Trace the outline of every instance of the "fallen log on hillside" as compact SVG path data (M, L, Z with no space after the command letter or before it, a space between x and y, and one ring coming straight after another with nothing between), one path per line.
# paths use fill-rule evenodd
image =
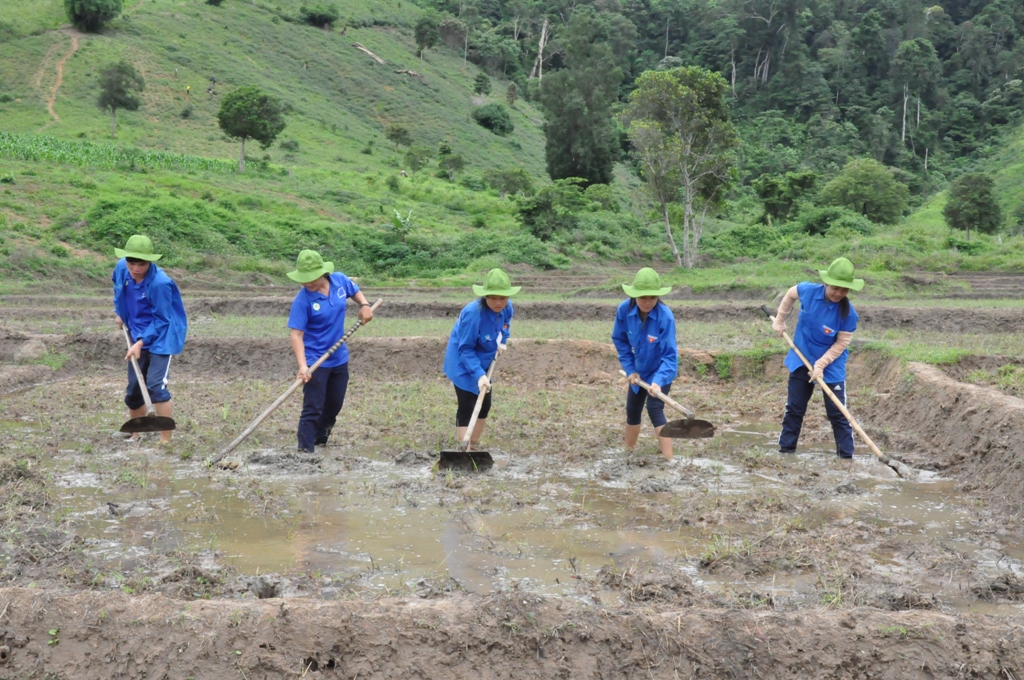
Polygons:
M354 47L365 53L374 59L382 65L387 62L357 42L356 42L351 45Z
M418 78L421 82L425 84L425 79L422 75L417 73L417 72L406 69L399 69L401 70L396 70L396 74L403 74Z

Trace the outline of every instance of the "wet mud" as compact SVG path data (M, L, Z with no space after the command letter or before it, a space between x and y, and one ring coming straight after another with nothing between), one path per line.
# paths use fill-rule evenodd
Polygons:
M922 472L916 481L902 481L861 446L852 464L837 460L819 396L811 403L798 455L778 455L774 442L785 399L780 357L734 358L729 375L718 375L713 354L686 349L673 394L719 428L715 439L677 443L675 461L662 460L647 424L636 452L621 451L622 388L614 348L604 343L514 341L497 374L495 401L484 442L497 464L485 474L450 474L432 469L436 450L451 446L453 397L440 372L444 341L431 338L365 338L352 345L352 384L330 444L306 455L293 448L298 399L281 407L233 457L235 469L208 468L204 463L291 383L293 363L286 341L200 338L175 362L171 385L179 427L172 448L157 447L155 437L128 443L114 433L123 420L123 355L113 334L0 337L0 360L7 361L31 339L68 358L62 368L4 365L0 374L14 389L0 400L0 631L0 677L310 677L837 678L1024 677L1024 546L1019 502L1024 486L1016 447L1024 401L957 381L933 367L908 365L874 352L857 352L851 362L851 407L881 447Z

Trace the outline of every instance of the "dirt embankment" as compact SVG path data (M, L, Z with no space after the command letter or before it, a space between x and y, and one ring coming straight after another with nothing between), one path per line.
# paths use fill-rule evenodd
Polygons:
M861 326L875 330L899 329L951 333L1011 333L1024 331L1024 315L1017 308L974 308L966 315L962 311L938 307L907 308L866 303L857 307ZM189 297L185 299L186 311L192 316L270 316L287 317L293 298L289 296L241 296L237 297ZM611 322L618 304L610 302L515 302L516 315L521 319L563 321L579 320ZM695 322L716 323L762 321L764 317L757 303L728 303L701 305L674 305L668 301L678 323ZM456 318L465 303L445 301L434 302L396 299L385 297L385 303L377 313L380 318ZM41 299L34 296L10 296L4 299L8 306L0 310L0 318L31 318L40 308L55 309L66 306L66 302L57 307L52 299ZM109 298L84 298L75 302L75 307L62 310L66 316L82 319L111 314ZM370 292L367 297L377 297Z
M908 374L896 384L890 394L878 400L869 413L876 423L883 424L893 442L916 455L915 463L944 470L958 479L966 489L976 490L995 503L1009 505L1019 511L1024 503L1024 401L994 389L956 381L937 367L920 363L910 363Z
M283 678L494 678L760 678L875 679L940 678L1016 678L1024 675L1024 629L1012 619L946 615L930 611L887 612L865 609L854 611L753 612L735 608L710 609L648 600L642 610L594 607L517 593L441 600L317 601L298 599L182 601L159 596L138 596L92 592L61 594L9 588L2 590L4 647L0 647L0 674L6 677L144 678L169 677L278 679Z

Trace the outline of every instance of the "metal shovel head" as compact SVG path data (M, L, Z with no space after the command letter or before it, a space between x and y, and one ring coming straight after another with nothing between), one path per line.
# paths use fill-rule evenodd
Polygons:
M493 459L487 451L475 451L449 450L451 451L440 451L438 465L439 469L448 469L469 472L477 472L489 470L493 465Z
M152 415L133 418L122 425L119 432L126 433L139 433L162 432L176 429L175 421L172 418Z
M695 419L692 420L681 419L667 422L659 434L660 437L687 439L710 438L714 436L715 432L715 428L713 424L707 421Z

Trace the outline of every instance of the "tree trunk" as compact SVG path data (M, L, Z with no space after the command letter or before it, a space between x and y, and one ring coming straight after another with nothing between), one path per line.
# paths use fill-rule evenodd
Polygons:
M928 167L928 149L927 146L925 150L924 163L924 170L927 171Z
M671 248L673 255L678 266L682 266L682 262L675 242L672 234L670 222L667 202L663 201L662 206L667 238Z
M542 78L542 72L543 52L546 44L548 20L545 18L543 23L540 37L538 45L538 53L528 79L531 80L536 76L540 81Z
M665 41L664 57L667 58L668 54L669 42L669 33L670 19L669 17L666 18Z
M683 259L680 265L688 269L693 268L696 257L696 241L691 242L691 238L693 227L693 210L694 188L690 182L686 182L684 188L684 214L683 237Z
M241 137L241 152L239 160L239 172L244 174L245 166L245 154L244 150L245 144L245 137Z
M468 43L469 25L466 26L466 31L464 39L464 69L467 65Z
M423 50L422 47L419 51L419 67L421 73L423 70Z
M906 130L906 122L907 108L909 96L909 88L908 83L904 83L903 102L902 128L901 137L901 143L905 144Z
M116 108L111 107L111 131L110 135L112 139L115 137L116 113Z
M732 68L731 73L731 87L734 99L736 96L736 79L737 73L735 55L735 47L733 47L731 51L731 64Z

